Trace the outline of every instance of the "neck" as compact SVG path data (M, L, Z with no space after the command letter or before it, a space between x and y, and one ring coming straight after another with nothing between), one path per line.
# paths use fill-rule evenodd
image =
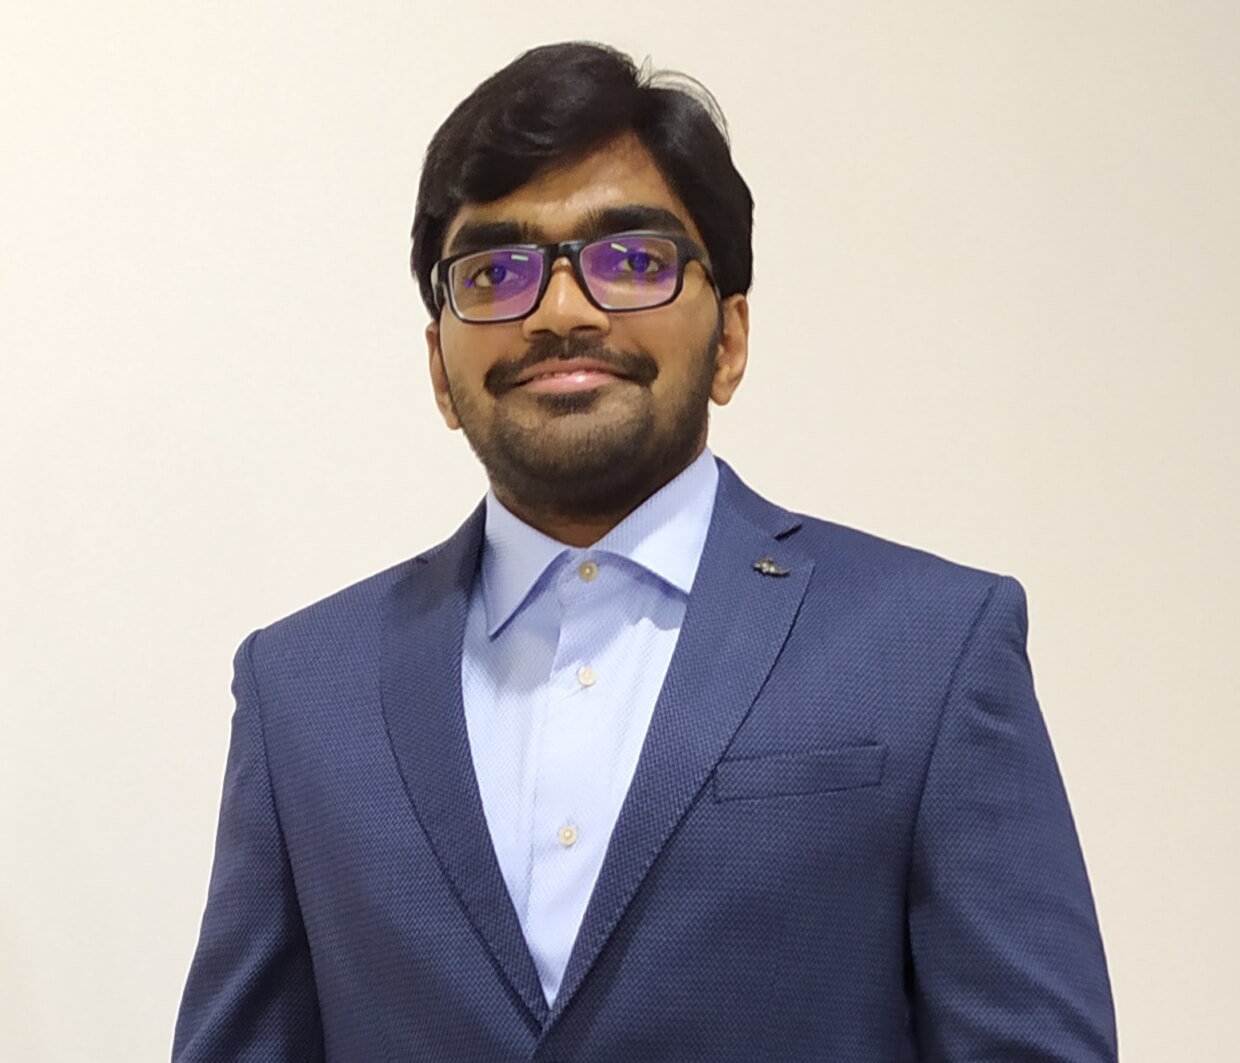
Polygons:
M635 496L625 500L617 500L613 505L587 511L573 505L571 499L560 505L515 497L504 485L491 479L491 485L496 497L513 515L550 538L569 546L580 548L588 547L599 541L645 501L687 468L702 453L703 444L684 465L664 474L654 484L649 484Z
M602 538L633 510L613 515L587 518L575 518L570 515L524 507L518 502L506 497L497 490L496 495L505 507L524 522L551 538L566 545L581 548L591 546Z

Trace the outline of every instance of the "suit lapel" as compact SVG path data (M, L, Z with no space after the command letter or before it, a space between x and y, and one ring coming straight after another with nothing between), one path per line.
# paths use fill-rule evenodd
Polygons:
M752 705L787 638L806 589L813 565L779 540L800 524L796 517L765 502L744 486L723 462L715 510L676 649L659 696L634 777L615 828L550 1017L552 1022L562 1013L602 949L665 843L716 765ZM775 566L759 572L754 563L769 558Z
M388 732L415 813L437 858L468 915L513 990L540 1024L548 1013L545 998L493 850L470 753L461 686L461 665L468 604L482 542L485 510L480 506L451 540L417 559L409 575L393 589L385 624L381 671L381 697Z

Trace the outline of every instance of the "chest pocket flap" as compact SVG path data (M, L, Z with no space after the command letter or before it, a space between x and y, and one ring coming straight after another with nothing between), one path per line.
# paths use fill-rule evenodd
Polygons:
M729 759L719 762L714 775L713 796L716 801L799 795L847 790L878 785L882 778L887 749L885 745L871 744L822 750Z

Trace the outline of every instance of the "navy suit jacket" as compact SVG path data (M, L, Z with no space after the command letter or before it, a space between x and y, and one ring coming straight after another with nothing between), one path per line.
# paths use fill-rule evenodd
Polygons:
M233 727L209 896L175 1034L175 1061L546 1063L899 1063L903 1061L1106 1061L1117 1057L1109 987L1093 903L1067 800L1035 696L1025 649L1025 599L1017 583L776 507L749 490L722 462L718 500L676 651L554 1007L548 1007L497 865L474 776L463 711L460 668L467 603L483 540L482 507L444 544L254 633L237 652Z

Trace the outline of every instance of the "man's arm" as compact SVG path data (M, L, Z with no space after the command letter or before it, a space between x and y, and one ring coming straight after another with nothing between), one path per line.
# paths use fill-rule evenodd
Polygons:
M1118 1058L1108 975L1089 885L1066 795L1036 698L1025 648L1027 624L1024 594L1018 582L1004 578L993 587L957 664L928 771L915 830L908 913L918 1037L925 1060L1102 1063Z
M261 718L261 706L250 654L257 631L239 648L234 663L233 692L236 700L211 882L198 946L188 977L174 1037L173 1063L261 1060L265 1063L312 1063L323 1058L322 1035L310 955L270 781Z

